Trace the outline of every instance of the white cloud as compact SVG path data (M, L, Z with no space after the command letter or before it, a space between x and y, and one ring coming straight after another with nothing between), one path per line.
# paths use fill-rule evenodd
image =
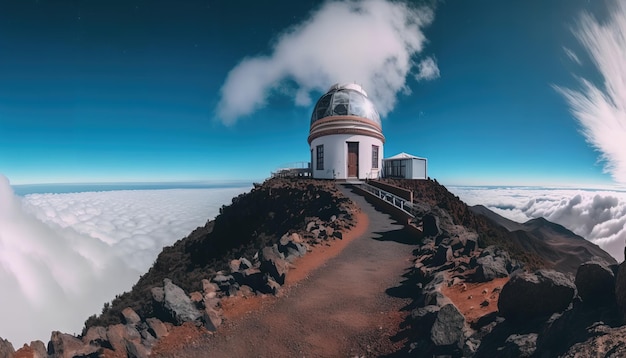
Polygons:
M418 72L415 77L417 81L428 80L432 80L436 79L440 77L440 71L437 64L435 59L431 57L427 57L418 64Z
M568 58L575 63L579 65L582 65L582 62L576 54L575 52L574 52L570 49L566 47L563 47L563 50Z
M220 206L249 188L128 191L95 192L67 194L34 194L21 198L14 195L6 178L0 174L0 289L3 293L0 308L0 337L8 339L16 346L37 339L47 342L53 329L71 333L79 333L87 316L100 312L103 304L122 292L129 290L141 274L147 270L163 247L181 238L217 214Z
M218 116L226 124L233 124L240 117L245 116L264 106L271 92L279 89L284 80L293 81L297 87L294 97L294 104L304 106L311 104L310 95L311 91L326 91L334 82L362 84L383 116L394 108L398 91L407 91L406 78L413 65L412 57L421 52L426 41L422 29L433 21L433 10L426 8L417 9L404 3L381 0L359 0L355 1L327 1L306 21L286 31L277 39L270 55L245 58L231 71L221 89L221 99L217 109Z
M623 146L626 141L626 3L622 1L615 1L610 17L606 23L601 23L587 12L582 15L575 34L589 54L603 81L601 87L586 79L580 79L581 89L577 90L555 87L569 103L572 114L576 117L582 128L582 132L588 142L601 153L600 159L605 162L603 171L610 173L615 182L626 183L626 151Z
M575 233L595 243L606 251L619 261L624 261L624 248L626 244L626 191L554 189L518 188L448 187L449 189L469 205L483 205L503 216L518 222L524 222L530 219L541 217L564 226Z

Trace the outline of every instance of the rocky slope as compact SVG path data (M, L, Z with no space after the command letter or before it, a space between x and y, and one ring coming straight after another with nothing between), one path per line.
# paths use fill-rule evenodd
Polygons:
M408 343L397 355L470 357L567 356L622 356L626 351L624 321L626 310L626 265L618 266L608 254L560 226L540 219L521 224L508 221L483 208L470 208L435 181L387 180L387 184L411 190L418 210L413 224L422 228L423 235L414 237L420 243L405 284L413 302L407 308L411 313L394 338ZM173 327L180 326L214 332L221 324L221 297L232 295L261 295L279 293L289 268L289 262L328 240L341 239L344 232L352 226L357 207L337 190L333 181L271 179L235 199L230 206L223 207L218 217L162 251L152 267L131 290L105 306L101 315L90 317L80 337L53 331L47 347L37 340L15 352L10 342L0 339L0 357L147 357L158 340L174 332Z
M613 258L596 246L562 227L542 219L535 219L523 224L514 223L482 208L470 209L435 182L396 181L386 183L414 190L414 201L420 209L414 223L423 227L424 235L420 246L415 252L415 265L407 285L416 285L419 291L415 296L411 314L403 334L411 337L402 354L420 357L428 357L442 355L456 357L487 357L622 356L626 349L622 313L626 307L626 269L624 265L618 266Z
M169 334L174 326L189 325L213 332L222 323L220 301L222 297L232 295L276 294L280 291L291 260L305 254L310 248L330 240L341 239L344 231L354 226L354 215L358 210L353 203L339 192L332 181L270 179L256 186L251 192L234 198L231 205L222 207L219 216L162 251L149 271L140 278L131 291L119 295L109 304L105 304L102 314L88 318L81 336L77 337L59 332L52 332L47 348L42 341L32 342L15 353L10 341L0 340L0 357L147 357L156 341Z

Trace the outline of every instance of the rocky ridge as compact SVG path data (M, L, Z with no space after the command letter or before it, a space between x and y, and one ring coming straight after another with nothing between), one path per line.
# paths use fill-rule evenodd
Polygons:
M110 304L106 304L100 317L89 317L82 335L78 336L53 331L47 346L41 341L32 342L16 351L10 342L0 339L0 358L31 357L69 358L74 357L148 357L157 340L169 335L174 326L189 325L213 332L221 325L223 319L220 301L226 296L279 295L292 261L304 255L317 245L324 245L330 240L342 239L344 232L354 226L354 215L359 209L338 191L333 182L309 180L305 181L272 178L256 186L251 192L234 198L232 204L221 209L218 217L171 246L164 249L149 272L142 276L131 292L120 295ZM284 230L283 236L276 236L277 230Z
M413 303L403 330L396 337L408 339L403 354L414 356L484 357L621 356L626 352L624 323L626 318L626 266L617 264L602 250L588 250L582 255L568 256L567 265L554 265L551 254L561 254L549 235L525 234L546 223L538 221L527 231L501 225L491 217L473 211L438 183L430 181L389 181L388 184L412 189L418 209L413 223L422 229L414 262L405 284L411 288ZM223 208L219 217L163 251L150 271L142 277L132 291L119 297L106 307L102 316L89 318L82 335L77 337L54 331L46 349L43 342L32 342L16 352L9 342L0 339L0 357L147 357L157 340L171 334L174 325L199 327L207 332L216 331L222 322L220 302L225 296L279 294L292 260L302 256L313 246L323 244L330 239L341 239L344 231L353 226L353 215L357 208L337 191L332 182L281 179L268 181L255 187L252 192L234 199L231 206ZM526 250L524 238L529 236L537 250ZM571 240L566 234L560 240ZM550 226L558 231L565 229Z
M550 235L532 238L545 249L532 251L530 256L520 254L520 232L512 231L488 217L464 209L457 198L448 193L433 197L428 194L420 194L421 187L414 192L414 201L419 209L413 223L422 227L424 236L419 247L415 252L415 263L406 285L415 286L414 302L402 336L410 337L403 354L419 357L447 356L452 357L486 357L621 356L626 349L623 325L626 308L626 270L623 263L619 268L613 258L597 247L579 251L577 255L562 253ZM575 244L580 238L557 225L545 221L551 230L557 229L560 243ZM391 181L399 187L434 186L433 192L446 190L436 183ZM555 252L560 257L568 256L567 265L555 266L551 260ZM533 222L534 226L546 224ZM511 242L500 244L509 238ZM575 264L576 270L568 269ZM590 251L598 255L589 255Z

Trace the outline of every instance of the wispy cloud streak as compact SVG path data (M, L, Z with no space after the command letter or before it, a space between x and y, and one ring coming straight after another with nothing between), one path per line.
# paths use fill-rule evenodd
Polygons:
M557 86L555 87L565 98L569 104L572 113L581 125L583 134L587 142L601 153L600 158L604 163L604 171L610 174L615 181L621 183L626 183L626 105L626 3L622 1L616 1L613 5L610 17L605 23L600 23L598 19L587 13L582 14L575 34L587 52L603 81L600 86L588 79L580 78L580 89L570 89Z

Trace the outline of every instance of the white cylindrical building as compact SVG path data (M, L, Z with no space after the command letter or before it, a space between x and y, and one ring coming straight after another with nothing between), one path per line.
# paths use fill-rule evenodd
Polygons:
M310 133L308 139L311 152L311 169L313 178L328 179L365 179L380 178L382 171L383 145L385 141L382 131L380 116L364 90L359 85L353 84L340 85L336 83L318 101L311 116Z

